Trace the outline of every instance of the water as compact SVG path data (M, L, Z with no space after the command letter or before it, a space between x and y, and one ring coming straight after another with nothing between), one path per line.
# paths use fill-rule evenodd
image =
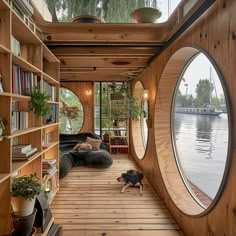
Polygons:
M175 113L175 128L176 148L182 168L187 178L213 199L217 192L221 183L224 172L227 157L228 145L228 118L227 114L222 114L219 116L196 115Z

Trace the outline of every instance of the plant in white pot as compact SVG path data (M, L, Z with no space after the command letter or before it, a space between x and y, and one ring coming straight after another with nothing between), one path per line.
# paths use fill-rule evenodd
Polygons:
M39 179L37 178L36 173L32 174L28 175L30 176L20 176L13 178L11 186L11 195L12 195L11 199L13 211L15 215L15 216L20 217L27 216L33 213L34 209L35 201L36 197L43 189L42 185L39 183Z

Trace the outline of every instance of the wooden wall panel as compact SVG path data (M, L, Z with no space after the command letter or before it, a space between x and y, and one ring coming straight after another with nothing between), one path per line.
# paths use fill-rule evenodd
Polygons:
M75 93L79 98L83 106L84 114L84 122L81 130L79 131L82 132L93 132L94 130L94 89L93 82L61 82L61 87L64 87L69 89ZM85 93L87 89L91 89L92 93L92 95L90 96L86 95L86 93Z
M161 81L162 73L168 61L175 52L182 47L191 46L195 46L201 48L207 52L218 65L223 75L226 84L228 88L232 104L232 117L235 125L235 121L236 96L235 92L236 86L236 68L235 64L236 58L236 0L217 0L210 9L201 16L193 25L174 42L160 55L159 55L140 77L135 80L134 85L138 79L145 85L145 89L150 89L150 95L149 104L150 110L154 113L156 100L160 104L165 102L166 94L162 93ZM147 151L143 160L139 160L136 156L131 139L130 152L153 186L160 196L164 203L168 208L170 212L175 218L187 236L203 236L207 235L216 236L231 236L236 235L235 215L236 197L235 185L236 183L236 155L234 141L232 139L233 146L232 161L228 179L223 193L218 202L209 212L195 217L184 214L175 204L171 198L164 183L160 168L160 161L166 158L166 153L159 150L157 155L155 135L162 131L155 127L161 127L161 122L155 119L155 125L149 131L149 142L147 147ZM231 127L232 133L236 135L236 127ZM169 107L166 111L166 118L169 112ZM151 115L154 121L154 114ZM157 141L162 142L162 140Z

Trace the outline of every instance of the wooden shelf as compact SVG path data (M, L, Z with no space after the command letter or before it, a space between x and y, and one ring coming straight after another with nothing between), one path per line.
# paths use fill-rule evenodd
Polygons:
M36 67L28 62L22 58L13 53L12 54L12 62L17 65L18 65L22 68L29 72L32 72L36 74L41 74L41 71Z
M59 122L55 122L57 123L45 124L41 127L44 129L46 129L54 126L58 126L59 124Z
M32 99L28 96L20 95L16 94L12 94L12 100L15 101L29 101Z
M59 142L52 142L48 144L46 148L43 148L42 154L48 151L55 146L59 144Z
M0 92L0 96L4 96L11 97L13 95L10 93L4 92Z
M55 104L59 105L61 103L58 102L48 101L48 104Z
M0 2L0 9L10 9L10 7L8 3L4 0L3 0L1 1Z
M23 135L37 131L41 129L41 127L31 127L33 128L29 128L15 131L9 136L9 138L13 138L18 136Z
M44 72L43 73L43 77L45 81L53 85L58 85L59 83L60 82L54 79L50 76Z
M36 35L14 11L12 11L12 33L17 39L18 40L23 43L30 44L39 44L43 43L41 41Z
M31 162L38 158L41 154L41 152L38 152L32 156L26 161L12 161L12 172L13 172L17 171L21 169L27 165Z
M56 62L60 63L60 62L57 58L50 50L50 49L47 48L45 44L43 44L43 55L44 55L43 57L49 62Z
M0 44L0 53L10 53L11 51L4 46Z
M5 180L11 176L11 174L10 173L6 174L1 173L0 176L0 183L4 182Z

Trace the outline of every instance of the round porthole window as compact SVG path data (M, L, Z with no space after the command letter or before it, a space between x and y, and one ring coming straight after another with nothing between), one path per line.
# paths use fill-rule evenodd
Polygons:
M160 165L161 172L168 192L175 203L182 211L190 215L198 215L214 207L222 193L227 179L230 163L231 124L228 94L224 85L222 76L215 64L202 52L195 48L186 47L177 51L168 61L161 78L159 85L159 91L161 91L158 98L165 96L165 100L156 99L155 116L155 127L156 149ZM168 134L168 128L172 131Z
M183 71L179 79L175 92L175 98L173 103L172 116L172 136L174 145L176 161L184 182L192 195L203 207L208 207L214 199L219 189L224 173L227 158L229 138L228 115L224 91L219 77L213 65L203 53L200 53L190 61Z
M148 101L145 99L143 99L144 95L144 88L141 82L139 81L135 84L134 88L133 95L136 100L136 102L141 111L140 112L140 119L134 120L132 120L132 135L134 146L135 151L138 158L141 159L144 157L146 149L147 144L148 132L147 122L146 122L148 115Z
M84 116L83 108L79 98L70 90L66 88L62 87L60 89L60 133L67 134L78 134L81 129L83 124Z

